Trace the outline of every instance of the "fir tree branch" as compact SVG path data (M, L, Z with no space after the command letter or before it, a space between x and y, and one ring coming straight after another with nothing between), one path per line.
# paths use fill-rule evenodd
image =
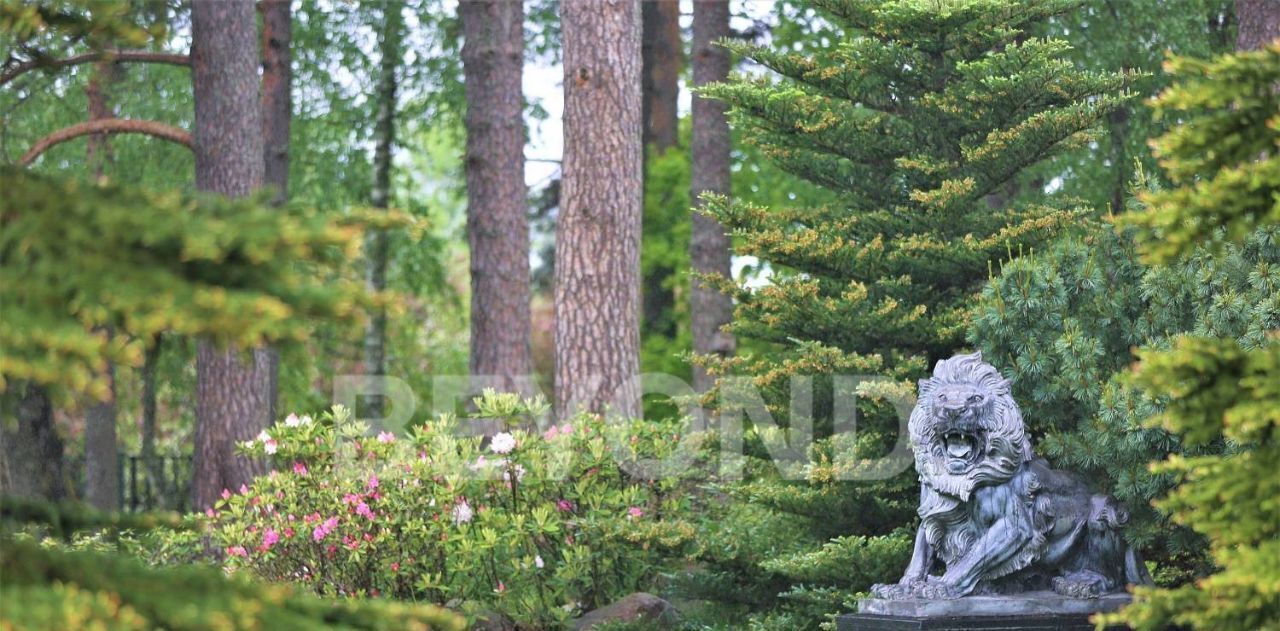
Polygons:
M27 166L51 147L81 136L100 133L110 134L131 133L143 134L181 144L190 149L194 144L190 133L182 129L155 121L109 118L84 122L61 129L40 139L17 161L20 166Z
M100 61L166 64L171 65L190 66L190 55L145 51L117 50L92 52L65 58L55 58L41 57L20 63L0 74L0 86L5 85L26 72L40 68L58 68Z

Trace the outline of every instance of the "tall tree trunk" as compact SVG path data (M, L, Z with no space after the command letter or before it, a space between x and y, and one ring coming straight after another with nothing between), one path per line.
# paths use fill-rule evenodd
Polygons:
M1235 10L1238 27L1236 49L1242 51L1259 49L1280 37L1280 0L1235 0Z
M247 196L263 183L264 161L258 71L259 62L254 0L192 0L192 76L195 105L195 154L196 188L201 191L235 197ZM192 504L197 510L213 505L221 490L249 483L254 475L265 471L265 464L235 455L235 444L252 438L267 425L270 406L269 363L259 351L248 357L235 348L219 348L204 340L197 347L197 393Z
M519 2L495 2L491 0L464 0L458 5L465 39L462 54L467 103L466 136L467 229L470 249L471 309L470 374L477 379L472 387L486 386L533 395L530 301L529 228L526 211L527 191L524 180L526 130L523 117L522 75L523 65L523 5Z
M84 437L84 500L96 508L108 511L118 509L119 499L116 388L114 364L107 362L106 375L110 385L110 400L91 403L86 410ZM86 87L89 120L113 118L114 113L109 101L109 91L117 70L115 63L97 63ZM86 156L87 162L96 179L101 180L105 175L110 156L109 138L105 133L88 137Z
M678 110L679 81L683 60L683 50L679 20L679 0L643 0L642 5L642 65L643 139L647 160L659 156L678 145ZM663 281L677 273L671 265L662 265L650 269L642 281L642 326L646 335L673 338L677 335L676 300L674 289ZM661 195L662 191L649 191Z
M380 72L377 90L378 107L375 130L374 178L371 203L376 208L388 208L390 195L392 159L395 142L395 117L397 106L397 81L396 72L401 58L402 20L402 4L396 0L387 0L383 5L383 31L380 38L381 48ZM366 332L364 348L365 375L378 376L385 374L385 345L387 317L384 309L374 313ZM388 237L385 231L376 229L369 232L366 240L367 280L370 290L381 291L386 288L386 273L388 262ZM383 395L375 395L370 400L369 417L380 418L384 415L385 402Z
M284 204L288 197L288 185L291 107L291 45L292 29L290 0L262 0L260 7L262 14L262 85L261 98L264 146L264 184L273 190L272 203L278 206ZM256 352L267 362L268 384L268 420L280 418L277 410L279 403L279 351L274 347L267 347Z
M142 372L143 387L142 400L142 419L141 456L157 502L156 508L167 509L171 507L173 498L156 447L158 429L157 424L157 372L161 349L161 338L157 337L151 347L146 350Z
M63 499L69 496L63 466L63 445L54 425L52 408L46 389L33 384L18 384L16 391L23 393L17 399L13 420L5 419L0 425L0 433L3 439L3 460L0 464L0 495L53 500Z
M638 415L640 403L635 385L638 369L639 325L639 252L642 194L640 0L567 0L561 4L565 99L562 195L555 250L555 396L558 414L567 415L580 407L599 412L610 406L619 414Z
M717 273L730 277L730 239L718 222L698 210L703 206L699 198L703 191L726 195L730 192L730 132L723 103L694 95L692 105L692 156L691 191L695 209L693 217L690 257L693 270L697 273ZM728 0L703 0L694 3L692 68L694 85L699 86L727 79L731 64L728 51L714 44L716 40L730 36ZM729 355L735 350L735 340L730 334L721 330L732 319L733 305L730 297L694 278L691 296L691 324L695 353ZM694 366L694 389L704 393L713 383L703 368Z
M642 83L644 144L647 150L650 146L659 154L678 145L678 110L679 79L683 63L683 51L679 21L680 13L679 0L643 0L642 5L642 53L643 75Z

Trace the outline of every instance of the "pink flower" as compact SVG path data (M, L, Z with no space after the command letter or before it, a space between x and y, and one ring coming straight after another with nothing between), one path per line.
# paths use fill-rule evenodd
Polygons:
M370 520L375 520L376 515L365 502L360 502L356 508L356 512L357 514Z
M560 427L560 433L563 435L569 435L573 433L574 429L572 425L568 423L566 423Z
M270 439L264 442L264 449L266 454L270 455L274 455L278 450L278 443L274 439Z
M223 499L229 499L231 496L231 492L227 489L224 488L221 493L222 500Z
M544 439L549 441L553 439L559 435L559 431L557 426L553 425L542 434Z
M644 511L639 507L633 506L628 509L628 517L633 519L642 517L644 515Z
M286 538L290 538L294 537L296 533L295 533L294 529L290 527L286 527L284 530L284 534Z
M293 463L293 472L300 476L304 476L308 475L308 470L304 463L300 461Z
M379 487L379 481L376 475L371 475L368 481L366 486L367 490L372 491Z
M316 542L322 541L339 523L337 517L332 517L315 527L312 534L313 538Z
M361 496L357 494L348 493L344 495L343 500L344 504L349 504L353 505L361 503Z
M263 541L262 545L264 549L269 549L279 541L279 534L273 528L267 528L263 533Z
M377 434L377 441L384 443L390 443L395 441L395 435L389 432L384 431Z
M356 549L359 545L359 541L349 535L344 535L342 541L344 546L352 550Z
M212 508L208 508L205 512L206 516L210 518L214 518L217 516L217 512L213 509Z
M495 590L499 593L504 593L506 588L504 582L500 581L499 581L497 586L497 590Z
M560 499L557 503L557 510L561 512L572 512L574 509L574 504L566 499Z
M239 493L243 495L248 494L249 490L247 486L245 484L241 484L239 488Z
M247 558L247 553L246 549L242 546L231 546L226 549L227 554L230 556L234 556L243 557Z
M398 572L400 568L400 563L398 562L392 562L390 565L390 569L394 572Z

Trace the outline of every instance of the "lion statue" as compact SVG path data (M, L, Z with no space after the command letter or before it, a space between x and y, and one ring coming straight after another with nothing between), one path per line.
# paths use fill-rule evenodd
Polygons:
M883 599L951 599L973 594L1002 594L1049 589L1069 597L1091 598L1123 589L1125 584L1150 584L1150 577L1135 550L1127 545L1120 532L1129 515L1113 497L1093 493L1081 479L1070 473L1053 469L1033 453L1019 408L1010 394L1010 382L976 353L939 361L931 378L919 381L919 400L910 417L909 432L922 491L918 511L921 521L908 569L898 584L877 584L871 593Z

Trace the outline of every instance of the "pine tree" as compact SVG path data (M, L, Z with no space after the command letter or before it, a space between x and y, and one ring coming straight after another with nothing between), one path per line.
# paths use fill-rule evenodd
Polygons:
M699 357L712 375L751 374L775 417L784 417L793 376L815 376L814 421L820 432L831 430L831 375L884 374L903 379L922 376L925 366L960 349L973 296L988 274L988 262L1036 247L1084 213L1067 200L1041 196L1026 202L993 204L989 198L1043 159L1089 140L1099 121L1124 101L1125 74L1080 71L1062 58L1070 48L1063 41L1027 37L1030 28L1079 4L1062 0L826 0L816 3L841 36L828 47L809 54L730 42L730 49L772 70L777 78L741 79L702 89L732 106L731 120L782 169L833 191L838 201L819 208L762 208L721 199L710 205L710 212L741 240L736 254L756 256L771 266L770 284L754 291L719 280L738 300L731 333L772 346L771 352L729 358ZM712 559L711 567L736 578L735 591L764 591L781 582L793 606L788 624L806 624L852 606L852 595L875 581L895 580L910 551L906 531L914 516L914 478L909 472L877 483L839 483L833 453L856 449L859 457L894 442L897 419L886 404L860 403L859 437L837 437L811 450L806 483L781 483L766 468L754 469L761 476L729 491L773 512L754 516L762 523L779 523L804 549L754 564L755 576L731 567L743 557Z
M1273 326L1255 345L1213 335L1183 336L1168 349L1142 350L1133 381L1151 397L1167 397L1167 407L1145 423L1176 435L1189 449L1224 444L1227 450L1172 456L1153 465L1153 471L1174 477L1178 486L1156 504L1176 522L1205 535L1218 571L1193 583L1170 589L1138 588L1133 605L1107 619L1141 629L1162 629L1174 625L1205 629L1259 629L1280 627L1280 503L1280 478L1274 474L1280 465L1280 338ZM1184 123L1152 142L1156 154L1175 187L1143 196L1144 210L1124 216L1123 223L1137 226L1144 254L1155 263L1166 263L1187 255L1198 245L1218 250L1242 241L1257 228L1272 230L1264 246L1280 251L1275 234L1280 214L1280 126L1276 126L1276 112L1280 112L1280 40L1260 50L1221 56L1207 61L1175 58L1167 65L1180 81L1160 95L1155 104L1159 114L1183 117ZM1275 263L1258 266L1248 273L1269 288L1268 304L1273 315L1280 310L1280 281Z
M1125 534L1157 566L1154 576L1159 584L1180 582L1209 568L1203 539L1189 529L1177 527L1149 504L1171 488L1173 477L1148 471L1151 458L1184 451L1181 440L1160 428L1143 429L1140 421L1162 410L1162 401L1132 386L1127 379L1132 347L1168 347L1176 336L1190 334L1230 338L1249 349L1265 344L1267 331L1280 328L1276 289L1280 258L1276 229L1261 229L1241 245L1227 245L1218 256L1203 248L1169 266L1148 266L1139 261L1133 230L1116 231L1110 222L1093 225L1055 245L1050 251L1013 261L991 280L975 308L969 338L1014 384L1014 394L1037 441L1037 451L1061 467L1083 473L1100 490L1117 496L1133 514ZM1200 453L1222 452L1222 443L1199 448Z

